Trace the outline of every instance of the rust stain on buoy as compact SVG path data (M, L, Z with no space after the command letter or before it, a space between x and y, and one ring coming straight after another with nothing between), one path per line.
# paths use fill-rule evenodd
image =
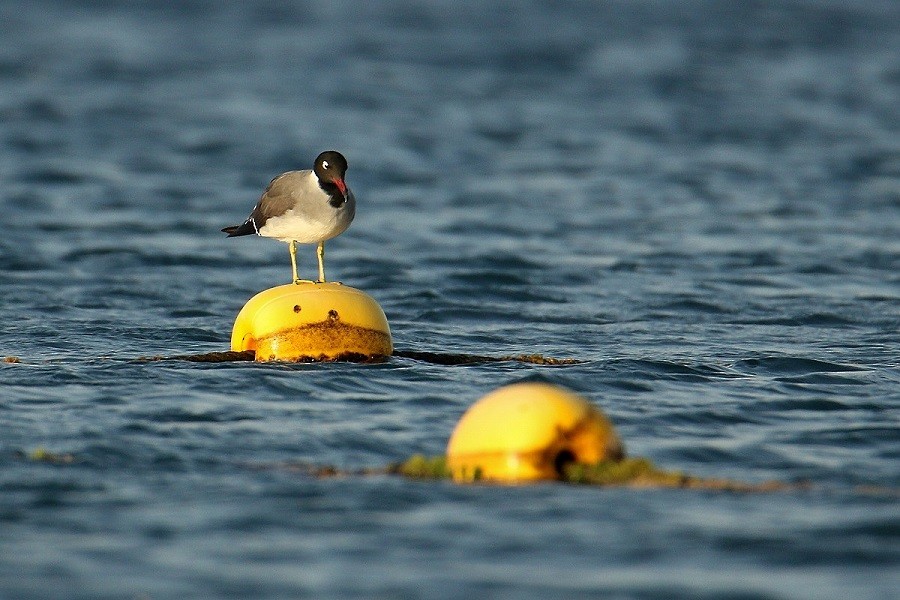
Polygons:
M255 340L256 361L285 360L285 356L291 360L304 362L355 359L360 356L370 358L390 356L392 350L391 337L382 331L345 324L337 320L328 320L323 322L277 331ZM322 352L323 347L329 349L340 348L341 352Z

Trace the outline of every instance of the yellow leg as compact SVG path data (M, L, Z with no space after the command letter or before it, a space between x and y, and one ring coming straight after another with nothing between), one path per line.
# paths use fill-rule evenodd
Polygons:
M293 283L297 284L300 282L297 271L296 260L296 243L293 239L289 243L289 249L291 260L292 267Z
M317 248L317 252L319 271L319 283L325 283L324 262L324 241L320 241Z
M297 270L296 255L296 241L293 240L289 242L289 249L291 258L292 268L293 282L294 284L307 283L314 283L310 280L303 280L299 278ZM320 273L321 271L321 259L320 261Z

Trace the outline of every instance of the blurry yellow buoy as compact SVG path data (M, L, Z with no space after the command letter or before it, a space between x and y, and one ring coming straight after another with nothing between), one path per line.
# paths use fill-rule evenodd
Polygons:
M541 383L521 383L503 387L485 396L467 410L452 433L447 449L447 465L454 479L461 482L482 480L512 482L559 479L566 463L595 464L603 460L618 459L624 457L624 449L610 421L596 408L583 398L559 386Z
M233 327L231 342L231 351L255 350L256 361L336 360L385 357L392 355L392 342L388 322L380 306L369 296L357 289L336 283L301 282L297 284L287 284L264 290L249 300L238 314Z

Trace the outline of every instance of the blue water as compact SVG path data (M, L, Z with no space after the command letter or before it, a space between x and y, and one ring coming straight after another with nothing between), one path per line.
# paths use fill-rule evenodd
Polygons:
M0 4L0 354L21 360L0 366L0 598L526 598L897 599L900 577L900 12L895 2L782 1L745 3L628 1L458 2L61 2L8 0ZM218 229L242 221L272 175L309 165L318 152L332 147L346 154L359 210L351 229L328 245L328 275L369 293L383 306L398 350L489 355L538 354L583 362L556 368L509 361L450 367L400 357L375 365L140 362L134 358L227 351L234 316L252 294L290 279L286 245L260 238L227 239ZM330 465L351 470L382 466L417 453L440 454L462 411L490 389L521 380L544 380L577 390L610 414L632 455L648 457L664 468L743 481L807 481L808 488L769 494L587 488L555 484L513 487L463 486L385 476L311 477L301 465ZM315 250L305 245L299 253L301 276L315 276ZM29 460L39 447L68 460Z

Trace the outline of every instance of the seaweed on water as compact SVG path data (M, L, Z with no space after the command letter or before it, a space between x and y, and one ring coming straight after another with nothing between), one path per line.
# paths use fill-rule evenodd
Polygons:
M440 365L452 366L502 362L516 362L546 366L557 366L579 364L583 362L577 359L548 357L538 354L529 354L494 356L395 350L391 357L404 358ZM236 351L214 352L190 355L157 356L141 357L135 360L141 362L152 362L174 360L192 362L211 363L255 361L255 351L247 351ZM361 363L384 362L385 358L352 353L348 353L337 357L328 359L311 357L293 362L348 362Z
M451 473L447 465L446 457L442 455L440 456L427 457L420 454L416 454L403 462L390 465L386 471L390 474L394 474L414 479L446 479L451 477Z
M718 491L753 492L768 492L786 489L791 486L782 482L772 481L754 484L716 478L702 478L686 474L680 471L669 471L657 468L649 459L637 457L614 461L610 460L591 465L572 463L565 466L563 473L563 480L569 483L602 486L615 486L696 489Z
M761 493L808 489L812 486L807 482L789 483L774 481L748 483L725 479L696 477L679 471L666 471L655 466L649 459L639 457L604 461L594 464L569 463L562 468L559 481L566 484L602 487L624 487L638 489L687 489L720 492ZM248 466L255 469L284 469L312 477L324 479L352 477L397 476L413 480L449 480L453 478L445 455L430 456L416 454L404 461L381 467L346 469L330 465L291 461L277 464L256 464ZM62 465L68 465L78 462L74 454L54 452L40 446L28 452L16 451L16 456L21 460ZM858 486L854 491L858 494L897 497L900 492L894 488L875 486ZM475 481L481 481L482 477L475 477Z
M673 488L718 491L753 492L772 492L797 487L774 481L752 484L723 479L694 477L678 471L666 471L655 466L649 459L639 457L616 460L607 460L594 464L569 463L563 467L560 480L565 483L595 486L609 486L643 488ZM405 461L388 467L387 472L413 479L447 479L452 476L445 456L428 457L416 454Z
M570 358L563 359L548 357L538 354L529 354L493 356L466 354L456 354L414 351L394 350L393 357L405 358L441 365L462 365L501 362L519 362L532 364L553 366L579 364L584 361Z
M255 352L251 350L249 351L236 351L214 352L190 355L157 356L150 356L140 357L134 360L140 362L155 362L173 360L178 360L192 362L214 363L227 362L250 361L255 360Z
M74 455L67 453L61 453L53 452L41 446L36 448L29 452L17 451L16 455L20 458L35 462L40 462L58 464L69 464L75 462Z

